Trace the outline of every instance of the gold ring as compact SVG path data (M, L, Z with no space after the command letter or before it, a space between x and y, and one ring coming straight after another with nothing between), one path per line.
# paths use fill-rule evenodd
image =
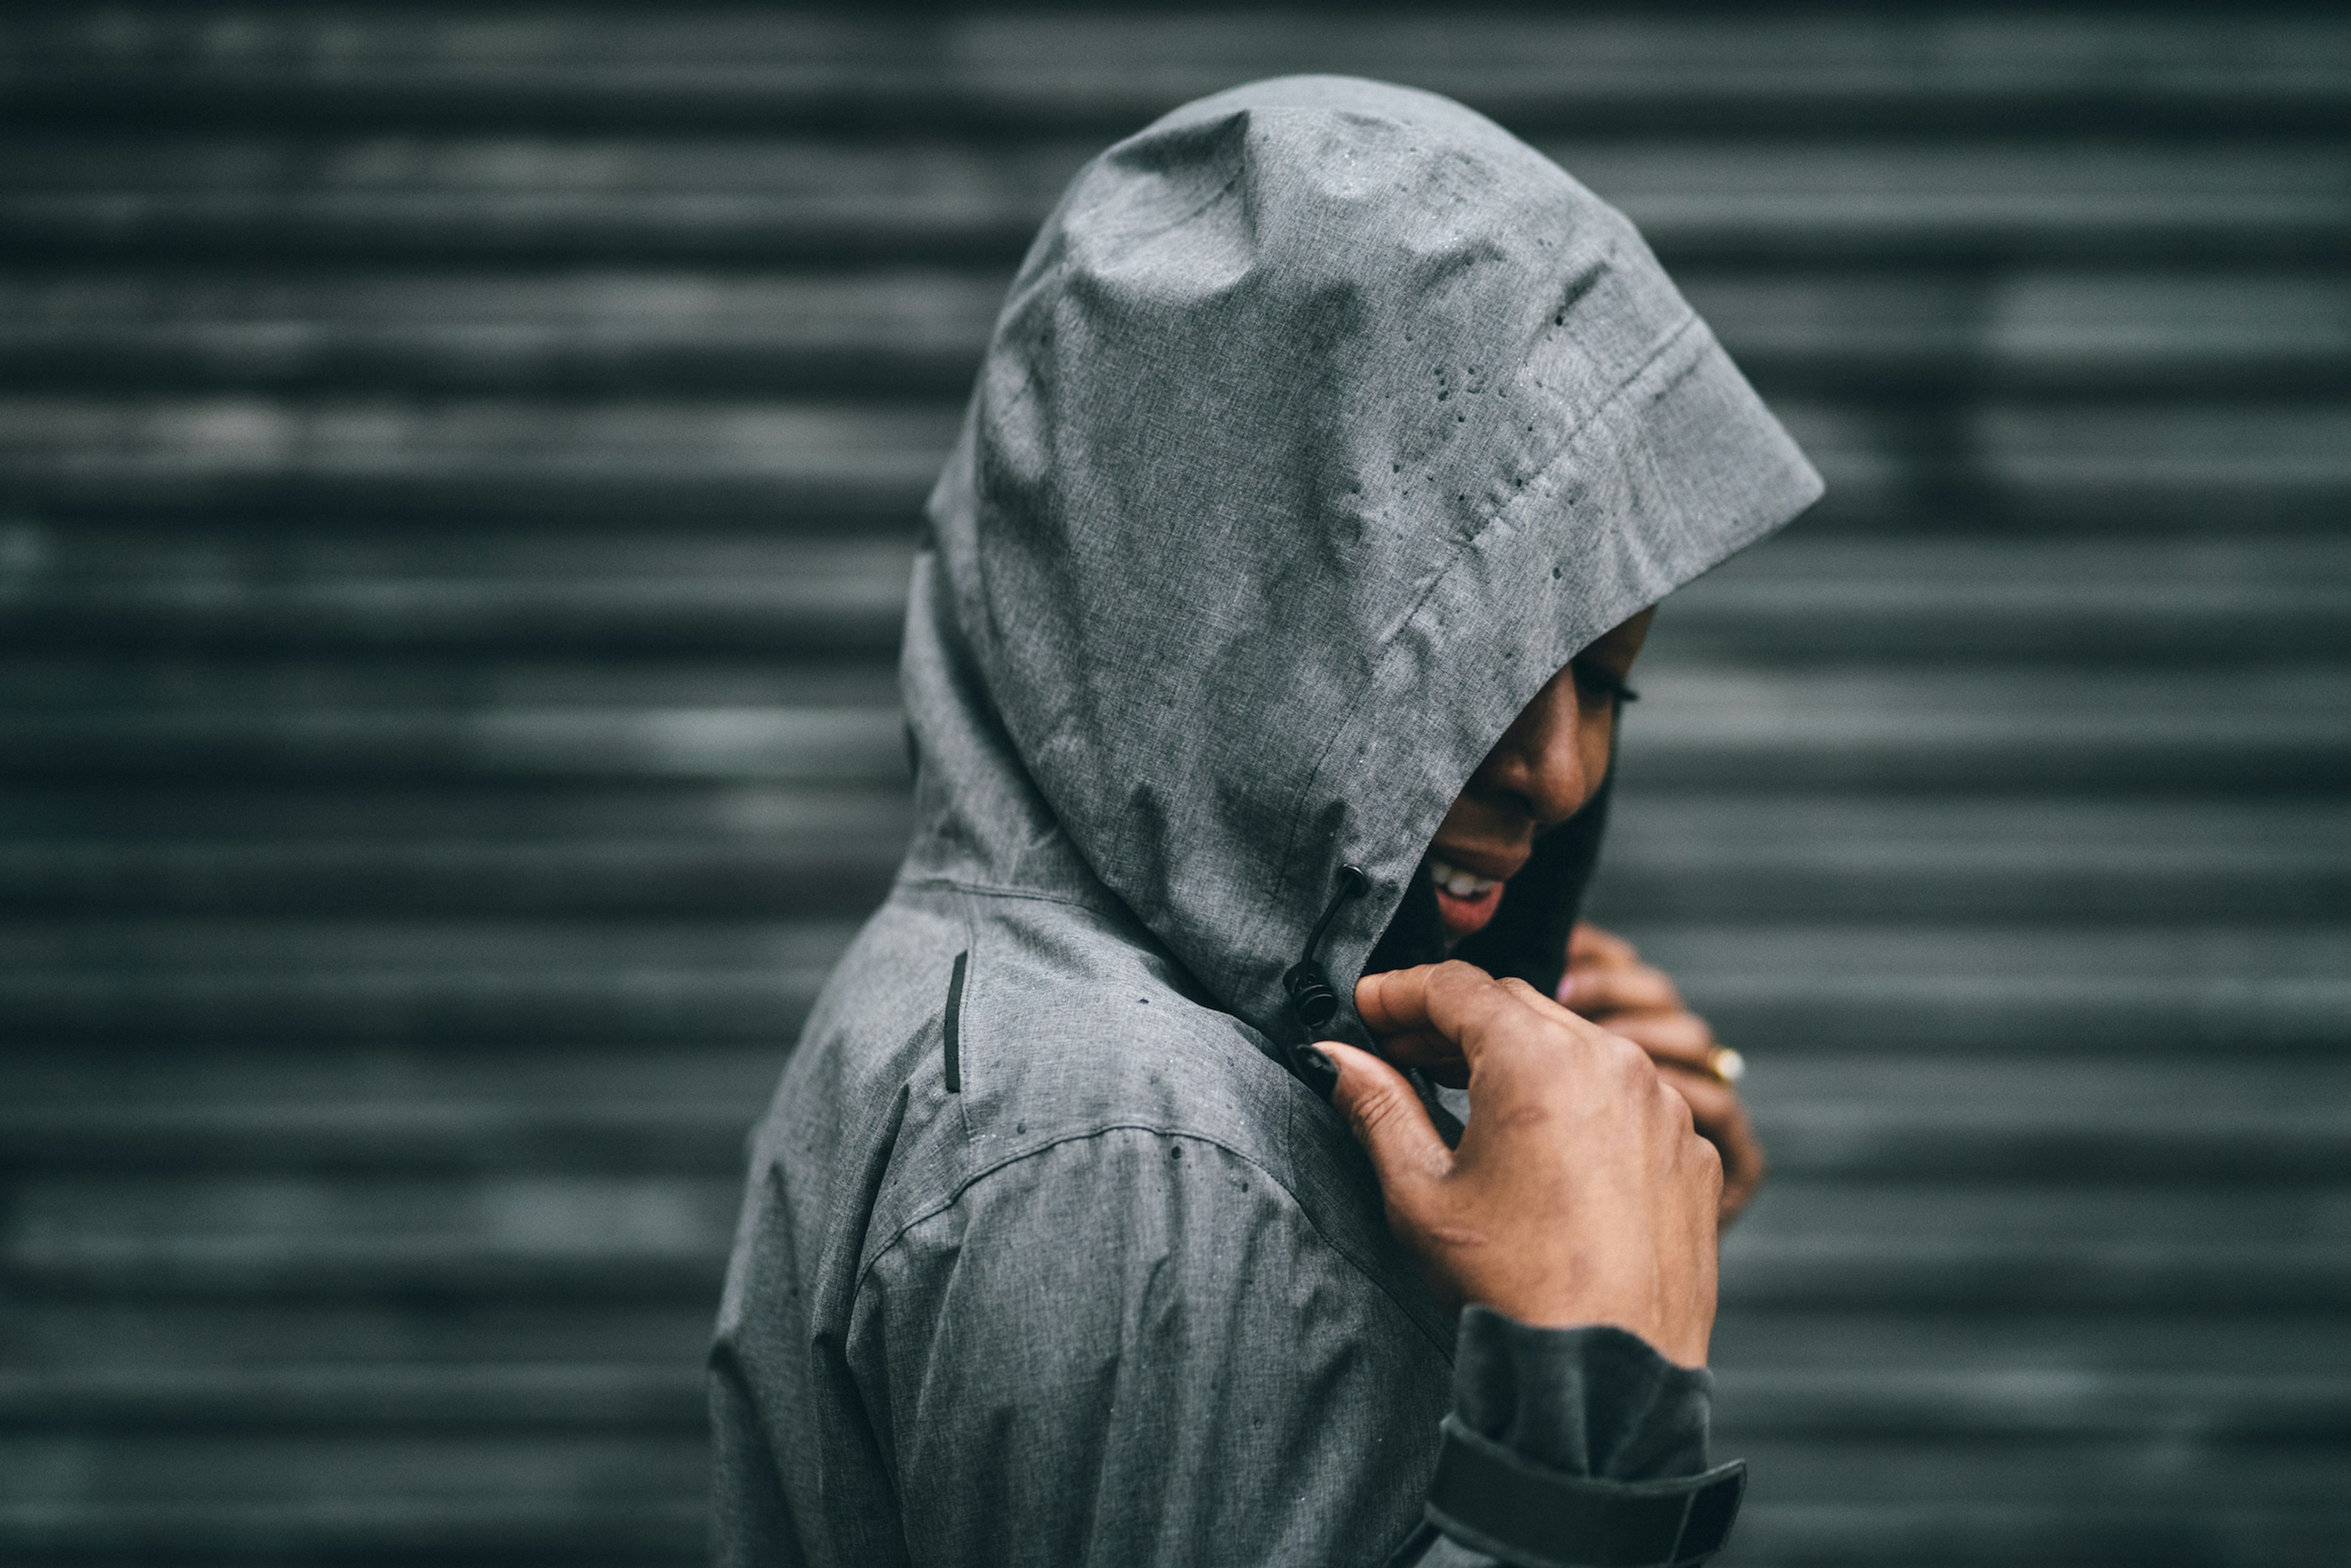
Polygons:
M1736 1083L1744 1077L1745 1069L1744 1058L1739 1051L1727 1046L1716 1045L1708 1051L1705 1061L1708 1071L1725 1084Z

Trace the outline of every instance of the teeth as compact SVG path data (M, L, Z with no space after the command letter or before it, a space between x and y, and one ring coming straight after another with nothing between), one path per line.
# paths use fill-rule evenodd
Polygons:
M1457 897L1467 899L1478 897L1500 885L1499 879L1480 878L1433 856L1427 861L1433 879L1437 885Z

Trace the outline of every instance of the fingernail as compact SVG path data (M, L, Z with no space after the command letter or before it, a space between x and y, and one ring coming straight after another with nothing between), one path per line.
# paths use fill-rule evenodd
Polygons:
M1327 1053L1311 1044L1300 1047L1301 1075L1307 1082L1309 1088L1326 1103L1330 1101L1339 1078L1339 1071L1335 1063Z
M1565 1005L1569 1000L1573 985L1573 976L1563 974L1555 989L1555 1000Z

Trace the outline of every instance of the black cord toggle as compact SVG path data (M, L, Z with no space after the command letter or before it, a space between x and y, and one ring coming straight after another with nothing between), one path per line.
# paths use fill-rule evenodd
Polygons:
M1301 958L1284 974L1283 982L1291 1012L1308 1042L1339 1013L1342 1003L1319 957L1328 930L1343 905L1369 893L1371 881L1360 868L1349 863L1340 868L1337 889L1311 933Z

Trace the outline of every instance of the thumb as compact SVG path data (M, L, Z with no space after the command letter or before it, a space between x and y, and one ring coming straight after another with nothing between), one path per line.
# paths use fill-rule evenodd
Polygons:
M1391 1207L1408 1206L1450 1169L1452 1155L1407 1081L1395 1068L1374 1055L1337 1041L1324 1040L1315 1046L1333 1065L1340 1074L1332 1092L1332 1103L1347 1120L1351 1132L1370 1157L1382 1190Z

